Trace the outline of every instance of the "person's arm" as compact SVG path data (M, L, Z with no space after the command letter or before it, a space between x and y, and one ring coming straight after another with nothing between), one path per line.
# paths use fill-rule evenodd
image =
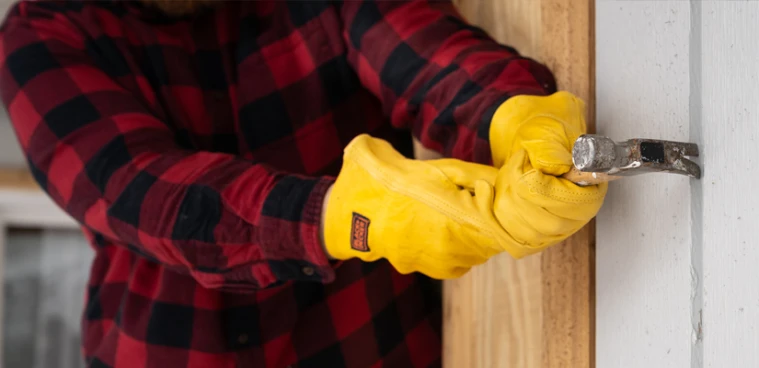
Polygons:
M333 179L326 177L313 178L289 174L227 154L182 149L175 141L175 134L166 123L154 116L146 105L119 85L89 54L98 51L90 48L83 35L61 14L52 12L32 3L21 3L12 10L0 32L0 91L14 128L35 179L56 203L84 226L176 270L190 274L205 287L241 292L267 287L291 280L329 282L335 277L332 268L322 249L319 234L323 198Z
M395 127L410 127L414 135L426 147L450 157L482 163L492 163L489 136L490 123L496 109L512 95L547 95L556 91L555 81L550 71L542 64L520 55L512 48L497 43L483 31L467 23L458 13L451 1L411 0L396 1L362 0L340 2L344 38L349 50L349 60L363 84L382 101L386 113Z

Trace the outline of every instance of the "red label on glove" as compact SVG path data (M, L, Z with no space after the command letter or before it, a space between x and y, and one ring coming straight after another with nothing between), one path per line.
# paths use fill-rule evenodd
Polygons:
M368 241L368 228L370 223L369 219L357 213L353 213L352 221L351 236L351 245L352 249L359 251L365 252L369 252Z

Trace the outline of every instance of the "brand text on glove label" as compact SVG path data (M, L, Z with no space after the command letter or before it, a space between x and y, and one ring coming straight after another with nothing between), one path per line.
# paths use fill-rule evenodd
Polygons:
M351 238L351 245L352 249L359 251L365 252L369 252L368 241L368 228L370 223L369 219L359 214L354 212L352 217Z

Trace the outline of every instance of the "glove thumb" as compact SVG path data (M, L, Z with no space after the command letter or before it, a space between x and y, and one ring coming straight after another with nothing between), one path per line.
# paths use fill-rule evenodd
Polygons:
M528 124L523 125L518 134L522 147L526 152L533 167L545 174L555 176L559 176L569 171L573 164L571 151L575 140L579 137L580 132L572 129L572 131L566 131L566 127L561 122L551 119L543 118L539 118Z

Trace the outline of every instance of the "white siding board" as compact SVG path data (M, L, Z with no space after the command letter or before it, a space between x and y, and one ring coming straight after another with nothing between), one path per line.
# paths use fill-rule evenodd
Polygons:
M690 267L690 198L689 179L662 173L628 178L611 184L608 198L597 219L596 282L596 367L688 367L691 354ZM619 141L637 137L678 140L689 140L689 49L690 7L688 1L598 1L596 11L596 76L597 132Z
M703 240L703 367L759 367L759 243L757 239L759 218L759 114L759 1L742 2L701 2L701 76L703 156L705 176L701 184L703 207L703 226L701 230Z

